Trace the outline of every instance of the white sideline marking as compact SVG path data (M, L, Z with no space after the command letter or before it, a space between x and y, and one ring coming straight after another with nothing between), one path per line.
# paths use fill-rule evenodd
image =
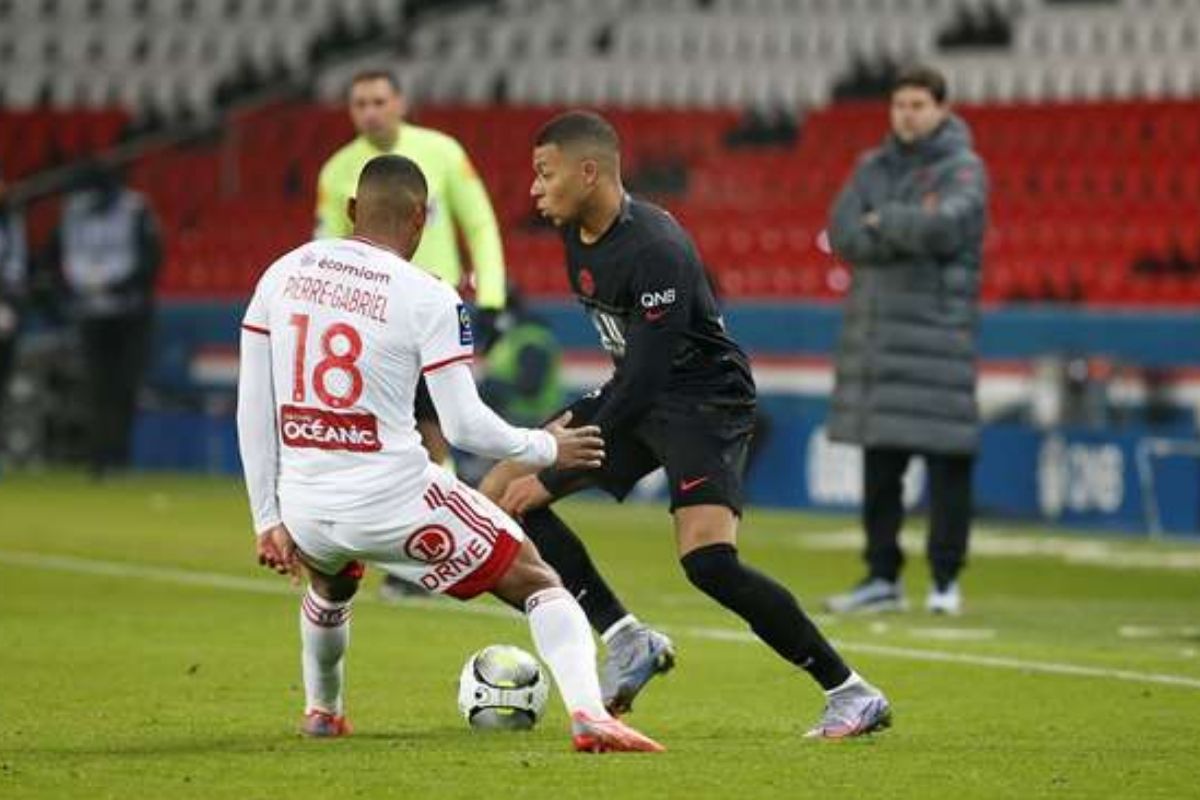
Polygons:
M1037 673L1099 678L1200 689L1200 678L1154 673L1148 673L1051 662L1042 662L999 656L978 655L836 640L832 642L841 650L911 660L962 664ZM757 642L756 637L750 632L709 628L690 627L677 629L663 628L669 631L674 630L698 638L734 642Z
M0 565L59 571L71 573L146 580L157 582L271 595L297 595L299 591L281 579L249 578L208 572L15 551L0 550ZM1118 680L1139 683L1174 686L1200 690L1200 678L1050 662L1042 662L999 656L959 653L847 641L835 640L835 644L843 650L899 659L957 664L1038 673ZM504 607L439 599L405 600L400 605L439 611L516 618L516 612ZM663 627L667 631L708 640L743 643L757 641L753 634L741 630L707 627ZM360 599L370 602L380 602L365 593Z
M1150 549L1135 541L1108 541L1100 539L1014 534L981 528L972 532L970 549L972 556L1007 558L1047 557L1057 559L1066 564L1125 569L1146 569L1192 571L1200 570L1200 550L1193 542L1181 543L1170 549ZM786 541L801 549L819 551L861 551L865 539L859 529L845 528L811 533L795 534L787 537ZM925 535L916 529L901 533L901 545L907 549L918 553L924 547Z
M995 629L977 628L922 627L909 629L908 634L913 637L949 641L978 641L992 639L996 637Z
M17 551L0 550L0 565L45 569L98 576L139 579L176 585L185 585L262 594L300 597L300 590L292 586L282 577L274 579L242 577L210 572L164 567ZM447 599L432 597L428 599L418 598L405 598L403 606L426 607L477 615L513 617L518 616L517 612L502 606L463 603ZM354 599L356 603L383 603L375 597L365 592Z
M1123 625L1118 630L1119 637L1131 639L1190 638L1200 638L1200 626L1164 627L1132 625Z

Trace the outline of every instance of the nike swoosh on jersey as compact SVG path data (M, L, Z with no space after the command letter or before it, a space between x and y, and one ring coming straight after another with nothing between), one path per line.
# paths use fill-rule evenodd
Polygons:
M709 476L704 476L689 480L685 479L680 481L680 490L684 492L688 492L707 482L709 480Z

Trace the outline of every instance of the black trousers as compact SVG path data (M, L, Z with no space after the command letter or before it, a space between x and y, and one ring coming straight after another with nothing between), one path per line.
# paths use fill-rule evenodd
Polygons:
M15 362L16 345L17 339L15 335L0 335L0 432L4 428L3 423L10 380ZM0 446L0 454L4 448Z
M864 455L864 482L863 523L867 536L865 558L872 577L894 581L898 579L905 559L899 545L899 535L903 522L902 480L909 461L915 455L923 455L927 465L930 505L927 553L935 583L941 588L956 579L966 562L972 507L972 482L973 456L924 453L888 448L866 448Z
M89 466L97 473L128 466L130 455L131 434L138 390L149 344L151 318L148 313L84 320L81 330L86 363L89 409Z

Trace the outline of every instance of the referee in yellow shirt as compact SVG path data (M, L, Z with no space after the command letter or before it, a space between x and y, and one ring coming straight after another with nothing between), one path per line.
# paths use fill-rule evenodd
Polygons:
M491 322L505 304L505 272L499 228L486 190L460 143L447 134L403 122L407 105L400 85L393 73L372 69L353 76L349 92L349 113L359 136L333 154L318 173L317 238L348 237L352 226L347 214L347 200L353 195L361 171L368 161L381 154L401 154L418 163L429 185L427 224L413 262L458 289L464 274L454 226L459 227L471 253L481 344L490 336ZM436 413L423 383L419 387L416 408L417 425L434 462L443 463L449 459L449 448L438 427Z

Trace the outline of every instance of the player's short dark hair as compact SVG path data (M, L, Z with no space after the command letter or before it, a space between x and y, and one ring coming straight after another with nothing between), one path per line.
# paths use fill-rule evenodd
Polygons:
M898 73L892 85L892 94L903 88L918 88L927 90L939 105L945 102L948 94L946 77L939 69L926 65L913 65L902 70Z
M375 157L367 162L360 174L358 182L358 193L362 196L364 188L381 191L388 195L401 193L418 198L425 198L429 194L426 178L418 165L409 158L399 155L390 154Z
M620 153L620 140L616 130L608 121L595 112L578 110L563 113L555 117L542 126L535 139L535 146L556 145L562 148L579 144L589 144L598 146L615 154Z
M377 68L361 70L353 75L348 88L351 89L355 86L361 83L381 80L386 82L396 94L403 94L403 89L401 83L395 73L389 70Z

